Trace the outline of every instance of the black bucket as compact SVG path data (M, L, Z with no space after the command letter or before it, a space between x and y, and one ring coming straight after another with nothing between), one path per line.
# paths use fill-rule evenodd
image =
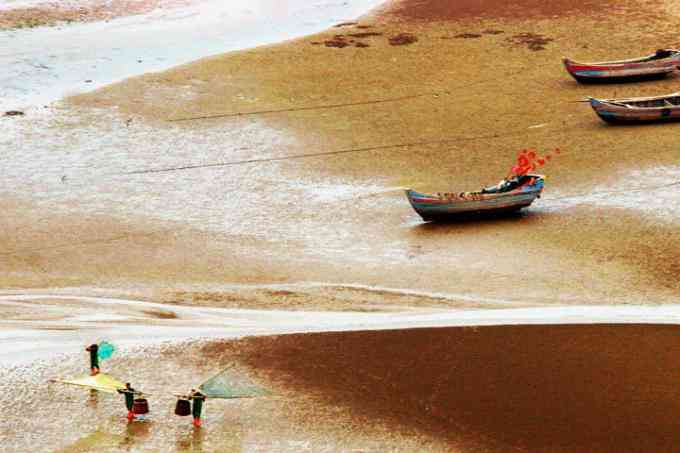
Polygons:
M175 409L175 414L179 416L187 416L191 414L191 405L189 400L185 399L178 399Z
M143 415L148 413L149 411L148 401L143 398L139 398L134 400L133 411L134 414L139 415Z

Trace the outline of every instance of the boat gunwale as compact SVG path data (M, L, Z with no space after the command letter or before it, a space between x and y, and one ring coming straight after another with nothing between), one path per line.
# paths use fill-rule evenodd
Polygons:
M542 186L541 189L524 192L515 193L512 198L516 198L513 201L504 203L502 198L497 198L493 201L500 201L501 205L485 205L483 201L476 201L474 205L471 203L458 203L424 204L414 202L409 193L410 192L419 193L409 189L406 190L409 201L414 211L425 221L449 221L470 218L478 218L478 216L492 216L519 211L532 205L535 200L539 198L542 192Z
M587 101L590 102L593 100L601 104L607 104L616 107L623 108L627 110L632 110L636 109L647 110L674 108L680 108L680 105L664 106L644 106L630 105L630 103L638 102L655 101L664 100L669 98L680 97L680 92L676 92L668 95L654 96L645 97L625 98L605 99L601 99L593 97L587 97Z
M539 196L543 190L543 186L534 189L522 190L529 185L524 185L507 192L483 194L481 191L475 192L467 192L468 194L473 194L484 197L480 199L463 199L451 197L446 197L441 194L435 194L419 192L409 188L405 189L408 198L415 209L415 204L422 205L440 206L447 205L463 205L467 203L476 203L488 201L493 201L505 198L508 198L520 195L535 195L535 198ZM426 201L419 202L414 199L419 198L416 194L433 201L433 204ZM543 182L546 176L537 174L530 174L526 176L538 178ZM451 194L466 193L466 192L445 192L444 194Z
M593 67L600 66L604 67L611 66L616 66L630 64L638 64L658 62L662 62L666 60L680 59L680 50L676 49L664 49L672 52L672 54L663 58L653 59L655 54L648 55L648 56L624 60L618 60L594 62L582 62L571 59L567 57L563 57L563 61L567 68L570 66L588 66Z

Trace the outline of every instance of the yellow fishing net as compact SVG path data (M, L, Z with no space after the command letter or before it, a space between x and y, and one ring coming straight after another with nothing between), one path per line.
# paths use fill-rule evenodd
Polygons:
M125 388L125 384L109 375L100 373L94 376L84 376L79 378L62 380L58 379L53 381L55 382L86 387L110 393L115 393L117 389L121 389Z

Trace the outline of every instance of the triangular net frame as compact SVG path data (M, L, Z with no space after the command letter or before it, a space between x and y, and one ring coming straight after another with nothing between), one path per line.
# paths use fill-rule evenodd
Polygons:
M209 398L221 398L225 399L238 398L249 398L263 396L267 396L269 392L256 384L244 373L229 367L210 378L199 386L200 391Z
M54 379L53 382L83 387L97 390L109 393L116 393L117 389L125 389L125 384L112 376L102 373L92 376L88 375L72 379Z

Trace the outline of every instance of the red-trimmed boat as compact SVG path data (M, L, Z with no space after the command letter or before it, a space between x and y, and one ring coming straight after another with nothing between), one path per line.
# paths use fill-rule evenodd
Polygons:
M482 189L478 192L423 194L410 189L406 189L406 195L413 208L425 221L450 220L467 216L513 212L529 206L535 199L540 197L544 186L544 176L535 174L529 174L501 181L498 185Z
M680 50L670 49L659 49L654 54L635 59L603 62L581 63L566 58L562 59L566 69L572 77L581 83L611 83L647 80L665 77L680 66Z
M676 121L680 120L680 92L674 94L652 97L623 98L619 99L598 99L590 97L588 100L595 113L604 121L617 124L657 122L664 121Z

